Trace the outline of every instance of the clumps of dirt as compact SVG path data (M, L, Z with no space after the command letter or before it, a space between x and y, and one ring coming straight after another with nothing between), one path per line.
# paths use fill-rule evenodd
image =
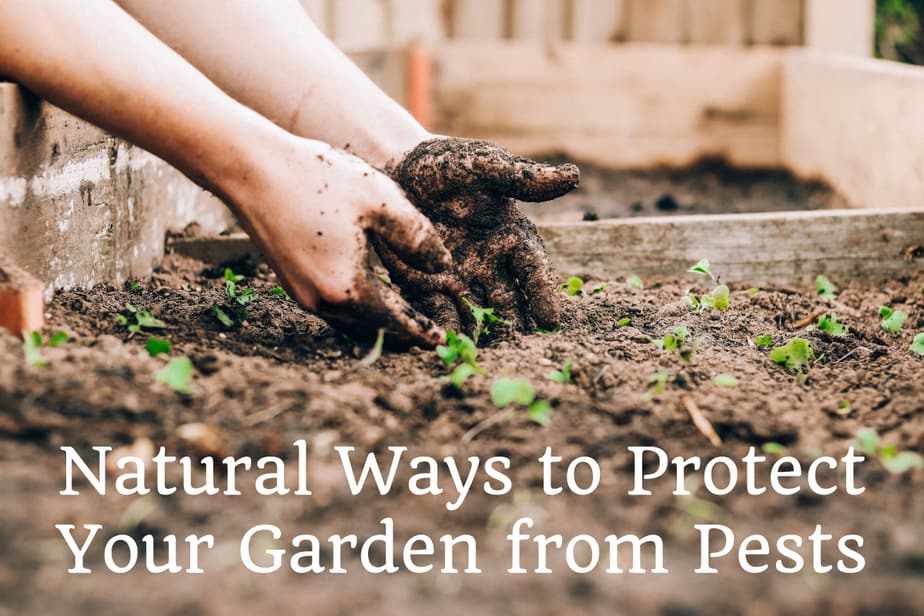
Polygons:
M889 474L876 459L862 465L858 480L869 487L863 496L832 495L824 498L744 495L675 497L666 488L647 498L630 498L630 446L654 444L677 456L742 455L748 447L772 444L808 463L821 453L840 456L863 427L897 449L924 452L924 360L908 351L914 333L924 331L924 273L884 283L837 281L842 290L835 303L820 302L813 288L767 288L754 295L734 285L728 311L691 311L682 299L695 279L647 280L644 290L613 280L602 293L561 297L562 331L487 340L477 359L489 376L472 376L461 391L441 380L447 369L433 351L386 352L371 367L361 364L370 347L347 340L273 290L278 281L264 265L252 265L253 276L237 283L258 292L243 322L226 328L211 307L226 300L222 270L174 257L157 275L135 283L59 293L49 306L49 331L68 330L75 340L43 351L48 367L28 366L18 339L0 335L0 490L7 506L0 508L0 603L13 613L143 613L155 599L162 614L247 614L273 608L287 613L311 604L315 613L557 613L611 614L613 604L635 613L727 614L749 605L771 614L840 613L915 613L923 600L924 472ZM310 442L313 498L241 496L130 499L117 496L59 497L64 471L60 446L165 446L170 452L203 454L201 442L190 434L206 435L213 453L291 457L296 438ZM394 516L404 538L416 533L471 533L479 540L481 576L253 576L237 564L237 538L255 523L273 523L290 532L373 534L384 516ZM338 480L333 444L353 445L362 453L404 444L414 455L510 457L515 493L503 498L472 495L459 512L447 513L443 500L368 492L353 498ZM506 524L522 515L533 515L545 533L660 534L665 538L671 576L507 576ZM863 534L866 568L860 575L744 575L731 560L719 576L694 575L699 546L690 529L695 522L727 523L740 535L808 533L817 522L834 535ZM98 522L128 534L213 533L219 541L203 576L71 575L55 524ZM192 394L179 394L153 378L171 356L149 357L144 334L132 333L114 317L129 304L149 309L168 326L157 334L173 341L172 357L189 356L195 369ZM548 446L566 460L592 455L604 469L601 487L591 497L544 497L536 460ZM492 382L502 376L526 378L553 408L550 428L539 427L522 412L500 413L490 401ZM800 335L823 357L802 380L775 363L753 342L766 333L778 344ZM845 337L793 329L792 324L825 305L850 329ZM701 343L690 363L651 344L682 325ZM724 443L716 450L694 424L682 400L691 397ZM911 314L901 334L882 332L877 311L884 304ZM554 383L543 376L572 360L573 383ZM669 375L663 393L652 392L652 376L661 370ZM713 378L732 374L739 386L720 387ZM100 567L102 555L95 548L87 561Z
M706 214L749 213L775 211L796 211L845 208L850 206L843 197L823 182L800 179L785 169L744 169L730 166L722 160L704 160L693 166L677 169L612 170L580 162L582 174L581 186L577 190L557 201L554 208L527 204L523 210L535 221L545 223L631 217ZM566 160L560 156L551 158L558 163Z

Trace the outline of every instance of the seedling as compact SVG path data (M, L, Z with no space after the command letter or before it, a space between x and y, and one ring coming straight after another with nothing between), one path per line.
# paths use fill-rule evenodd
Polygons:
M915 336L910 347L911 351L920 356L924 356L924 333L920 333Z
M650 386L648 391L643 398L644 400L649 401L658 396L663 394L671 377L669 373L665 371L657 371L649 378L648 385Z
M817 295L822 299L828 301L832 301L837 299L838 287L831 282L825 275L817 275L815 284Z
M358 363L361 365L367 367L374 365L380 358L382 354L384 345L384 336L385 332L384 328L379 328L375 342L372 348L364 358Z
M172 345L169 340L152 337L149 337L146 343L146 348L150 357L155 357L160 354L169 354L172 350Z
M892 333L900 333L902 327L908 318L908 314L902 311L896 311L886 306L881 306L879 313L882 319L881 326L885 331Z
M472 376L485 373L479 369L469 364L462 363L464 364L458 364L449 374L442 377L445 380L452 384L458 389L462 389L466 381Z
M154 376L156 382L165 384L174 390L180 393L187 394L191 393L191 384L193 372L193 366L191 360L184 357L172 359L163 369L157 372Z
M226 295L230 301L225 306L213 305L213 311L220 323L226 327L231 327L242 324L248 317L246 306L260 297L253 288L241 288L238 283L242 281L244 277L239 275L235 275L231 269L226 269L224 273Z
M48 363L47 359L41 354L41 348L43 345L43 338L40 331L33 331L32 333L23 333L23 351L26 362L30 365L38 367L46 367ZM59 331L52 334L47 343L47 347L56 347L67 342L70 338L66 332Z
M779 455L783 454L786 450L785 446L779 443L773 442L767 442L762 445L762 451L767 454L772 455Z
M678 326L669 334L660 339L653 339L651 342L667 352L676 352L683 361L690 362L701 343L701 339L689 340L691 334L687 328L682 326Z
M540 334L556 334L561 332L561 328L557 327L553 329L548 329L537 327L535 331Z
M764 348L768 348L773 346L773 340L771 334L761 334L756 338L755 343L756 347L760 349Z
M806 328L806 331L811 331L814 329L824 332L832 336L841 336L847 334L847 327L837 321L836 315L832 313L828 313L819 317L817 324Z
M503 319L495 315L493 308L486 308L480 307L471 302L467 299L463 299L469 307L476 323L473 333L473 339L476 346L482 334L490 335L490 327L495 324L509 324L509 321Z
M720 285L715 288L711 294L701 296L700 301L701 306L715 309L723 311L728 309L730 305L730 289L725 285Z
M722 387L733 388L738 387L739 382L737 378L731 375L725 374L720 374L713 378L713 383L718 386Z
M746 294L753 297L758 295L759 293L760 295L761 290L757 288L750 288L752 289L747 289L745 292Z
M574 276L570 276L566 282L559 285L558 290L563 291L569 296L577 296L583 294L584 282L580 277Z
M456 388L461 389L468 378L477 374L485 374L484 370L477 364L477 347L474 341L466 335L450 330L447 334L447 345L438 346L436 350L438 355L448 367L454 369L448 374L442 378L453 384Z
M572 382L572 377L571 370L573 366L573 361L568 359L562 366L561 370L551 371L546 374L546 378L554 382L564 384L568 384Z
M535 391L530 382L524 379L500 379L493 384L491 392L492 400L498 408L503 409L513 405L526 406L528 417L533 421L544 426L548 426L551 418L551 405L546 401L537 399Z
M165 329L167 326L165 322L155 317L151 311L144 307L137 307L127 302L125 309L134 316L135 323L129 324L129 318L121 314L117 314L115 318L118 323L127 327L128 331L135 333L140 333L145 329Z
M278 296L283 297L286 299L291 299L287 292L283 288L279 287L275 287L270 289L270 293Z
M633 287L640 289L644 289L644 285L642 279L637 276L631 276L626 279L626 284Z
M607 285L604 283L600 283L593 287L591 294L593 295L604 292L607 288Z
M617 328L621 328L629 325L632 323L632 319L627 317L626 317L619 319L616 324Z
M792 372L798 373L804 376L810 369L815 360L815 354L809 341L801 338L794 338L785 345L772 349L770 356L771 360L775 363L783 365Z
M924 457L912 451L897 451L896 445L882 445L876 431L867 428L860 431L851 444L858 449L871 456L876 457L887 470L894 474L899 474L913 470L924 470Z
M698 263L690 268L688 272L708 277L718 284L718 280L711 271L709 259L701 259Z

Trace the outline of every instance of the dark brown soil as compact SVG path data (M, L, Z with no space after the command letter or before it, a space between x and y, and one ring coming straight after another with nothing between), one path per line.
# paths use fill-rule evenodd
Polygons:
M693 214L744 213L775 211L833 209L848 207L845 199L822 182L801 180L788 171L780 169L744 169L731 167L722 161L707 160L693 166L679 169L612 170L581 163L581 185L577 190L548 205L524 205L524 209L533 219L545 222L571 222L609 218Z
M202 264L175 259L151 279L132 286L60 293L50 305L48 333L63 328L77 340L44 352L49 367L27 366L18 340L0 334L0 613L7 614L434 614L922 614L924 594L924 471L891 475L874 459L859 466L863 496L748 496L740 490L719 498L698 489L696 499L674 497L666 481L649 497L630 497L629 446L657 444L673 456L743 455L749 446L777 442L806 463L822 452L841 457L860 428L873 428L898 449L924 452L924 360L907 351L914 333L924 330L924 272L906 280L875 284L837 280L843 291L832 308L851 331L838 339L819 332L803 333L824 358L802 384L751 344L763 332L782 342L797 334L791 324L821 306L812 289L765 289L754 297L735 285L729 311L690 312L679 299L696 280L648 281L645 291L616 282L594 296L563 297L563 331L491 342L480 351L481 364L493 377L473 377L459 394L439 379L445 370L433 351L387 352L370 368L358 363L368 349L356 347L269 289L277 283L264 267L235 266L261 294L243 327L227 330L216 321L210 306L223 300L222 280L201 275ZM293 456L292 441L309 441L313 497L260 497L243 487L244 496L62 496L64 465L60 445L73 445L86 454L92 445L166 446L170 453ZM344 562L351 575L258 575L244 570L237 553L241 534L256 523L275 523L288 533L371 535L385 515L395 517L399 546L412 534L472 533L479 541L479 576L361 574L355 557ZM399 488L386 498L372 492L349 496L332 446L353 444L361 454L403 444L413 455L510 457L514 492L492 498L474 490L459 511L447 512L444 497L416 497ZM725 523L741 538L756 531L774 540L787 532L808 536L817 524L836 537L855 532L865 537L866 569L858 575L812 573L746 575L732 557L719 560L719 575L696 575L699 521ZM536 533L595 536L656 533L664 536L668 575L564 574L560 557L552 560L556 575L507 576L507 525L525 514L537 519ZM206 575L66 574L69 555L54 524L104 523L104 534L214 533L217 546L203 558ZM167 323L175 354L191 357L196 369L193 394L180 395L153 380L167 359L147 357L142 336L131 336L113 318L128 303L149 308ZM547 445L567 460L589 455L601 462L602 484L593 496L543 496L536 461ZM494 376L527 377L554 407L550 428L539 427L521 413L499 414L488 397ZM692 363L685 364L650 343L682 324L703 342ZM680 401L692 397L725 443L717 449L696 429ZM882 332L876 312L885 303L911 314L901 335ZM644 401L648 380L659 369L676 376L663 395ZM574 384L560 386L542 377L567 360L574 360ZM722 372L738 377L739 388L719 388L711 380ZM181 438L190 423L204 423L207 438ZM98 545L87 561L95 569L103 565ZM827 548L825 562L837 560Z

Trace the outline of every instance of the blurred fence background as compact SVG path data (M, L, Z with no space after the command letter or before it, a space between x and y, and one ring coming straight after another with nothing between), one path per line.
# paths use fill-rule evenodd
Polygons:
M876 0L302 0L317 23L339 45L348 51L379 48L416 42L431 43L446 40L518 40L550 43L569 41L580 43L639 42L686 44L763 45L802 45L856 55L871 55L874 49L873 38Z

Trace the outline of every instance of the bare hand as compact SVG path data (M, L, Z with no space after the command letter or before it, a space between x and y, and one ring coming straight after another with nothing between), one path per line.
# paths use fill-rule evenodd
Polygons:
M420 144L386 171L404 188L412 202L432 220L453 258L453 267L441 273L425 273L411 267L387 246L377 243L376 248L395 281L412 304L448 329L472 328L473 320L464 298L495 309L497 314L525 332L538 327L552 330L560 323L560 304L556 287L556 277L543 243L534 226L518 208L515 201L540 202L557 198L579 186L580 172L575 165L552 166L517 157L494 143L454 138L437 138Z

